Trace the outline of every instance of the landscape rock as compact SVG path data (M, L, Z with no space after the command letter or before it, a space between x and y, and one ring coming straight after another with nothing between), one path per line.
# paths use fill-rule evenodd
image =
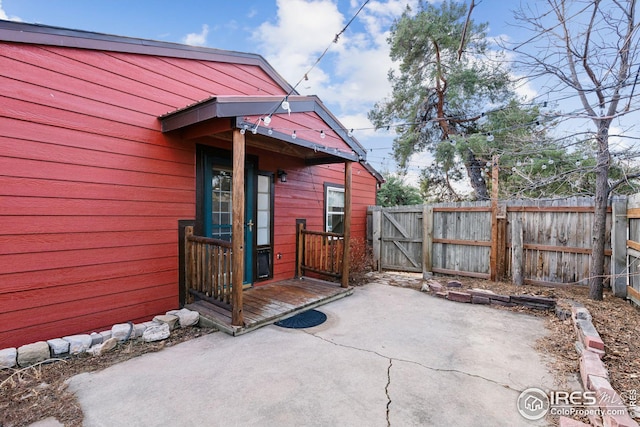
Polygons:
M149 327L145 330L142 336L143 341L147 342L151 342L163 340L170 336L170 327L168 323L157 323Z
M50 358L50 349L48 344L44 340L19 347L17 351L17 364L21 367L26 367L46 360Z
M172 315L158 315L153 318L153 322L158 323L163 323L169 325L170 330L176 329L175 328L179 319L178 316Z
M444 291L440 291L435 293L436 297L443 298L447 298L448 292Z
M139 324L134 324L134 326L131 338L138 338L142 336L147 327L148 326L143 323Z
M6 348L1 350L0 351L0 369L10 368L14 367L17 363L17 348Z
M452 288L460 288L462 287L462 283L460 281L454 280L452 280L447 283L447 287Z
M490 298L488 297L477 295L472 295L471 298L471 302L474 304L490 304Z
M439 292L443 291L445 287L440 283L434 280L429 280L427 283L430 289L435 292Z
M133 324L127 323L122 324L114 324L111 330L112 337L117 338L121 342L127 341L133 334Z
M101 334L94 332L93 331L90 335L92 339L92 343L91 346L93 346L102 343L104 340L103 336Z
M178 310L173 310L166 313L168 315L174 315L178 317L178 322L181 328L186 328L184 327L192 326L197 324L199 320L199 314L197 311L193 311L185 308Z
M469 293L458 291L449 291L447 297L448 300L459 302L470 303L471 301L471 296Z
M63 336L63 340L69 342L69 354L77 354L85 352L91 347L92 341L92 337L87 334L78 334L80 335L75 335L64 337Z
M110 330L106 331L99 332L102 337L102 341L104 344L104 342L112 337L112 331Z
M63 356L68 354L70 346L69 342L65 340L60 338L55 338L57 339L53 339L46 341L50 348L50 353L52 357L58 357Z
M87 351L95 356L99 356L108 352L112 350L116 347L119 342L117 338L112 337L104 342L91 347L91 348Z
M106 353L112 350L117 346L118 342L119 342L117 338L112 337L107 340L101 344L100 349L97 355L101 355Z

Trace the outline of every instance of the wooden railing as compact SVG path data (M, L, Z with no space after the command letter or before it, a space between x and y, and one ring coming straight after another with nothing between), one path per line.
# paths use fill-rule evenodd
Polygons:
M232 300L232 246L230 242L193 235L191 230L187 230L186 237L186 281L187 297L190 301L195 297L227 308L231 308Z
M298 255L297 257L298 261L297 270L298 276L311 272L335 278L341 278L343 273L344 236L336 233L312 231L304 229L301 223L298 228Z

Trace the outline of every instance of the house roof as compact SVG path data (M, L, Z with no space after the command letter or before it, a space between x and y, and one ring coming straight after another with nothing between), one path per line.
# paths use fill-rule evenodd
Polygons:
M260 126L256 133L261 136L267 137L314 153L306 158L309 163L330 163L344 161L358 161L380 182L384 181L381 175L370 165L366 162L366 151L356 139L350 136L337 119L316 96L300 96L290 84L260 55L203 47L105 34L80 30L10 21L0 20L0 41L118 52L201 60L257 66L265 72L288 96L291 113L316 113L350 150L339 150L335 147L328 147L301 137L293 140L290 134ZM232 120L231 126L239 128L253 128L255 116L289 114L279 106L284 97L264 96L216 96L168 113L160 117L163 132L180 129L216 118L227 118Z

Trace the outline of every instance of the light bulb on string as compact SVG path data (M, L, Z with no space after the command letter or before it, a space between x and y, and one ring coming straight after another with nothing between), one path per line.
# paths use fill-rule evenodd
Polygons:
M488 133L487 136L486 140L489 142L493 142L495 138L493 134L492 133Z
M555 163L553 159L549 159L548 162L549 165L553 165Z
M253 135L257 134L258 129L258 125L256 125L252 130L252 134L255 134Z
M320 138L323 139L324 139L326 135L325 134L324 130L321 130L320 133Z
M295 129L291 135L291 138L295 140L297 137L297 136Z
M522 166L522 162L518 160L516 163L517 168L518 167L521 167Z
M348 137L351 138L353 137L353 129L350 129L348 132Z
M544 130L544 126L542 124L540 119L538 117L538 121L537 119L535 129L538 132L540 132Z
M511 169L513 173L514 171L514 174L517 170L517 168L516 167L512 167Z
M271 135L273 134L273 130L272 128L268 128L268 134Z
M271 123L271 119L272 120L270 116L267 116L263 118L263 121L266 126L267 126Z
M241 134L244 135L248 127L249 126L245 124L245 126L244 124L240 131Z
M282 109L289 111L290 111L290 105L286 97L285 100L283 100L281 105Z
M584 153L582 158L584 159L582 160L588 160L589 157L588 154Z
M454 139L449 139L450 144L453 146L457 145L456 144L456 140Z
M576 167L579 167L577 168L581 167L581 161L579 160L578 159L575 163Z
M541 167L541 169L545 170L546 168L547 170L547 165L546 164L542 164Z

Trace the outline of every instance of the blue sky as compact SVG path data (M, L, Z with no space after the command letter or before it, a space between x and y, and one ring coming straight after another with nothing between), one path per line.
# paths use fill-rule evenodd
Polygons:
M67 0L0 0L0 18L148 39L191 44L261 54L292 84L297 83L326 48L331 45L329 52L298 88L299 93L318 95L347 128L354 128L356 137L369 151L368 161L381 172L395 168L391 152L393 134L384 131L374 132L366 117L375 102L384 98L390 91L386 76L391 67L386 40L387 32L394 18L400 15L407 4L415 4L416 0L371 0L336 44L330 43L362 4L362 0ZM473 17L478 22L489 22L491 37L504 36L516 30L508 24L512 19L510 1L482 0L477 4ZM416 158L409 169L414 173L428 160Z

